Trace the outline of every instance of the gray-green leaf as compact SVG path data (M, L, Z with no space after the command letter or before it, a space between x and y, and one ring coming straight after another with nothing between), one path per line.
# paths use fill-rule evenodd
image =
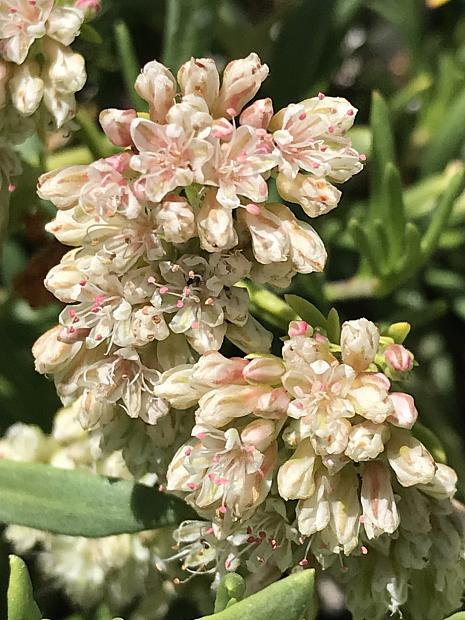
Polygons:
M98 537L134 532L177 524L186 519L195 518L195 514L182 500L149 487L124 480L109 478L75 470L63 470L46 465L15 462L0 459L0 522L26 526L55 533L73 536Z
M309 609L314 603L313 593L314 589L314 570L306 570L291 575L277 582L216 614L204 617L200 620L268 620L272 619L281 620L301 620L307 614Z

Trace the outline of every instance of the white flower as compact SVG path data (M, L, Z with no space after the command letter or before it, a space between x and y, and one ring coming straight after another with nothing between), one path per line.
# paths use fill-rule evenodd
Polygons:
M357 371L363 371L373 362L379 345L379 331L374 324L366 319L362 318L355 321L347 321L342 325L341 338L341 343L342 357L344 362L350 365Z

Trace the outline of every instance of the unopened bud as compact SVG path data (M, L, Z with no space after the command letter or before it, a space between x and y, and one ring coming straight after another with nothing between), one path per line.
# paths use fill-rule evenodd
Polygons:
M146 64L143 68L135 83L135 89L140 96L150 104L150 112L152 120L156 122L161 122L165 121L167 112L173 104L176 93L176 84L173 74L163 65L155 60Z
M223 73L223 79L221 88L216 102L214 108L215 116L236 116L242 109L245 104L253 98L258 91L262 83L268 74L269 70L267 65L262 65L260 59L257 54L251 53L248 57L230 62L226 67Z
M285 371L285 367L282 361L276 357L262 357L251 360L243 370L243 376L248 382L255 383L266 383L272 385L279 383L281 377Z
M58 338L63 326L57 325L40 336L33 345L32 352L35 359L35 367L37 371L42 374L49 373L56 373L68 363L76 354L80 349L83 343L79 342L71 344L65 343L59 340Z
M273 109L272 100L269 98L265 98L256 101L245 109L240 116L240 125L246 125L260 129L267 129L268 126L273 115Z
M184 243L196 235L196 229L193 209L186 199L180 196L173 194L169 194L164 199L160 207L156 213L156 220L158 224L162 229L165 240L171 243Z
M114 145L122 147L130 146L132 142L130 131L130 124L137 116L136 111L132 109L126 110L122 110L111 108L109 109L102 110L99 116L99 121L105 133L109 139Z
M44 83L40 76L40 69L38 63L31 61L24 63L15 69L13 76L10 80L9 86L12 103L21 114L28 116L34 113L37 109L42 99L44 88Z
M241 439L244 445L253 446L253 447L262 452L267 449L275 437L275 424L270 420L261 419L259 420L255 420L246 426L241 433Z
M413 363L413 356L402 344L390 344L385 350L385 358L388 365L394 370L400 372L405 372L411 370Z
M365 318L345 322L342 327L341 338L341 344L342 358L345 363L350 365L357 371L363 371L373 362L379 345L379 332L376 326Z
M192 94L202 97L206 102L209 108L211 109L218 95L219 89L219 74L214 60L209 58L191 58L188 62L184 63L180 68L177 74L178 82L184 95Z
M387 419L390 423L396 426L407 429L411 429L415 423L418 416L413 397L408 394L399 392L395 392L388 395L394 406L394 412L389 415Z

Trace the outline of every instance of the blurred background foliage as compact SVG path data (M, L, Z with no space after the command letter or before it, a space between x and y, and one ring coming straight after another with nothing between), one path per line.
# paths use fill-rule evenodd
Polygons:
M45 274L65 250L42 229L52 214L51 206L38 200L33 193L37 177L43 170L73 163L85 163L112 150L98 131L96 120L100 108L137 106L127 86L140 65L156 57L175 69L192 55L213 55L220 65L255 50L271 69L260 95L273 97L275 109L322 91L347 98L360 110L351 136L357 149L367 153L366 169L344 186L342 203L335 211L313 223L328 247L329 259L326 274L296 277L288 293L297 294L313 302L325 315L335 305L342 320L364 316L382 324L408 320L413 326L407 343L420 364L407 388L416 396L421 420L444 445L451 465L459 471L461 497L465 499L465 197L463 175L465 160L465 0L408 0L104 0L101 14L82 34L75 46L87 59L88 83L80 95L80 111L73 136L51 135L45 149L34 138L20 148L25 168L11 199L8 233L3 246L0 297L0 424L2 430L17 420L38 424L48 431L58 403L52 385L34 372L30 348L35 338L55 322L60 307L41 285ZM254 308L280 336L279 306L260 308L259 295ZM47 602L48 587L38 593L42 607L53 618L61 617L56 609L67 606L55 596L52 610ZM177 610L169 616L178 620L190 617ZM104 611L86 620L106 620Z

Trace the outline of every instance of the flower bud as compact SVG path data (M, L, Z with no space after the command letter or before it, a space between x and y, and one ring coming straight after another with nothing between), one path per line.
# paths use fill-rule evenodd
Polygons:
M253 412L255 416L267 419L283 419L286 417L290 399L288 393L284 388L280 387L265 393L259 398Z
M232 210L224 207L216 200L216 190L207 190L203 199L201 208L197 216L197 226L201 247L209 252L217 252L233 248L238 242L238 238L233 223Z
M241 125L246 125L260 129L267 129L268 126L273 115L273 109L272 100L269 98L264 98L256 101L245 109L241 114L239 120Z
M46 31L48 36L65 46L69 46L74 40L79 33L80 28L84 20L84 13L79 7L61 6L55 6L48 17L46 25Z
M225 118L221 117L214 120L212 124L211 131L211 135L215 138L222 140L224 142L229 142L234 134L235 129L232 123Z
M278 358L273 356L274 357L259 357L251 360L243 370L243 376L249 383L266 383L272 385L279 384L281 376L285 373L285 367L282 361Z
M122 110L111 108L109 109L105 109L100 112L99 121L106 135L113 144L117 146L124 147L130 146L132 142L130 131L130 123L138 116L134 109Z
M319 272L323 271L327 258L327 254L324 245L322 241L316 232L309 224L297 220L288 207L278 203L268 203L267 208L271 212L281 221L290 243L290 251L289 255L296 271L300 273L306 273Z
M44 90L44 81L39 77L40 71L38 63L31 61L27 61L16 68L12 77L9 82L9 86L12 103L19 112L28 117L36 111L41 102Z
M457 490L456 486L458 478L456 472L450 467L441 463L436 463L436 471L433 480L429 483L425 485L419 485L419 489L426 494L438 500L450 499L453 498Z
M397 344L389 344L386 348L384 353L387 364L394 370L400 372L405 372L411 370L413 366L413 356L403 345Z
M275 438L275 425L271 420L258 419L260 420L255 420L247 425L241 432L241 439L244 445L253 447L262 452L267 449Z
M316 457L314 450L309 439L304 439L298 446L292 457L281 466L278 472L277 480L279 493L285 500L294 499L305 499L311 496L315 492L314 471Z
M350 365L358 372L365 370L374 360L379 344L379 329L371 322L364 318L346 322L342 325L341 338L341 344L342 358L345 363Z
M196 229L194 213L192 207L185 198L174 194L168 194L163 201L156 213L156 220L162 231L166 241L172 243L184 243L196 235Z
M84 58L80 54L74 53L70 49L61 44L50 39L46 39L43 44L48 63L46 71L46 88L50 91L50 87L59 93L67 94L74 93L82 89L86 80L86 75Z
M167 113L174 102L176 91L176 84L173 74L163 65L155 60L146 64L143 68L141 73L137 78L135 84L135 89L140 96L149 103L151 119L156 122L161 123L165 121Z
M302 320L296 321L291 321L288 329L288 334L290 338L297 336L311 336L313 332L312 328L307 322Z
M177 75L177 79L182 91L183 95L187 95L192 94L203 98L206 102L210 110L211 109L218 95L219 89L219 74L214 60L209 58L192 58L179 68Z
M391 434L393 435L387 445L387 455L389 463L394 471L400 484L405 487L408 487L420 484L427 484L433 481L436 470L434 459L422 443L405 431L397 430Z
M76 0L74 6L84 11L86 19L90 19L94 18L101 9L101 0Z
M251 414L256 407L260 397L270 389L264 386L236 385L229 385L221 388L212 390L200 398L199 403L199 408L196 413L196 422L199 424L205 424L220 428L224 426L236 418Z
M45 200L49 200L59 209L69 209L74 207L78 204L81 187L87 182L87 176L88 166L84 165L78 165L56 170L44 174L39 178L37 190L39 197Z
M54 121L57 128L61 128L64 124L73 119L76 113L76 101L73 93L63 93L56 89L52 84L45 82L43 101L45 106L50 113Z
M57 325L46 332L37 339L33 346L32 351L35 361L35 365L36 371L42 374L49 373L55 373L67 365L67 364L76 354L80 349L83 343L79 342L68 344L58 340L58 335L62 329L62 325Z
M255 96L265 78L267 77L269 70L267 65L262 65L260 59L257 54L251 53L248 57L230 62L226 67L223 73L222 85L217 99L214 106L214 112L216 116L236 116L242 110L243 106Z
M228 359L218 352L210 352L201 356L199 360L195 365L193 370L192 381L198 385L213 388L233 384L245 384L242 374L244 367L248 364L247 360L240 358L232 358Z
M369 421L354 425L351 429L347 446L345 453L350 459L357 462L370 460L374 459L383 452L385 443L389 437L389 429L387 425L383 425L375 424Z
M279 262L285 262L289 256L290 248L290 242L286 231L279 217L270 212L268 208L260 208L259 213L252 213L244 209L239 210L238 218L251 235L254 255L257 261L262 264L269 264Z
M185 95L179 103L174 103L169 110L166 116L166 121L184 129L189 134L195 132L199 138L208 136L210 132L210 128L212 124L212 118L209 112L208 107L204 99L198 96L192 94L190 95Z
M333 209L338 205L341 195L340 191L323 178L316 178L310 175L299 174L293 179L283 174L278 174L276 181L277 190L281 197L287 201L300 204L306 214L310 217L317 217L327 213Z
M411 429L416 421L418 416L413 397L408 394L399 392L395 392L388 395L394 406L394 412L389 415L387 419L389 422L395 426L407 429Z
M184 410L196 405L200 397L205 391L197 388L192 381L193 365L177 366L161 375L160 382L154 389L155 395L167 400L174 408Z

